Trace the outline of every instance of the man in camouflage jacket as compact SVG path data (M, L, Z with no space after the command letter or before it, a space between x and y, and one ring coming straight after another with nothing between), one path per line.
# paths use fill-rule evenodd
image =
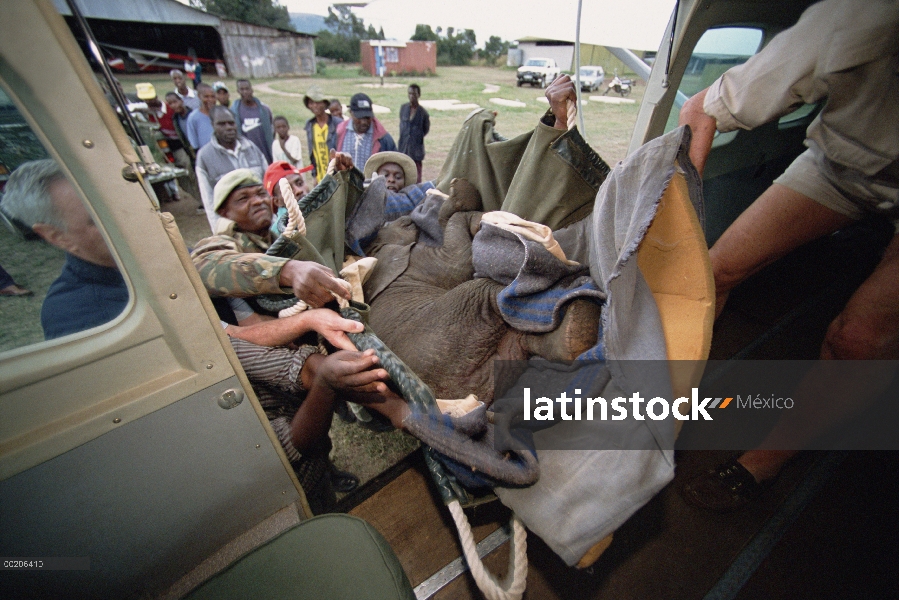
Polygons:
M273 217L270 199L259 178L249 169L238 169L224 176L215 186L213 210L226 220L219 229L220 233L200 241L195 247L191 256L210 295L214 297L245 297L263 294L293 293L315 309L333 300L332 292L342 297L349 298L349 292L334 279L335 275L331 269L315 262L274 257L263 254L276 239L269 228Z

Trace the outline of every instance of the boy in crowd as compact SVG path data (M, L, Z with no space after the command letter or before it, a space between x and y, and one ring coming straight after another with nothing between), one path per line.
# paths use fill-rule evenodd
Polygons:
M271 151L273 162L286 161L296 168L302 168L302 149L300 139L296 136L290 134L290 128L289 123L284 116L276 116L273 120L275 135L272 145Z
M218 104L226 107L230 107L230 96L229 91L225 83L221 81L218 81L213 84L213 89L215 93Z
M326 110L331 103L317 86L312 86L304 97L304 105L313 113L313 117L306 121L305 128L310 158L310 164L314 167L312 172L316 179L319 183L325 176L329 161L329 151L337 148L337 127L344 119L329 114Z
M343 109L342 105L338 99L332 99L329 106L328 111L330 114L332 116L343 120Z

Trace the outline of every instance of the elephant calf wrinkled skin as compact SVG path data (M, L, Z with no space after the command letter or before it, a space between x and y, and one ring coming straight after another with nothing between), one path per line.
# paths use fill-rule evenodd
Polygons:
M473 279L472 241L481 220L480 199L472 196L470 186L464 181L464 194L452 193L440 209L439 220L444 229L443 246L431 247L416 242L418 230L409 217L403 217L383 227L367 253L379 259L372 280L377 280L377 271L393 268L399 271L407 256L409 265L371 298L369 323L374 332L415 372L431 387L438 398L460 398L472 393L488 404L493 400L493 360L524 360L537 353L552 359L570 359L596 343L599 307L591 303L569 312L557 331L540 336L527 335L510 327L501 317L496 297L504 286L488 278ZM573 340L579 348L570 348ZM529 340L535 351L529 350Z

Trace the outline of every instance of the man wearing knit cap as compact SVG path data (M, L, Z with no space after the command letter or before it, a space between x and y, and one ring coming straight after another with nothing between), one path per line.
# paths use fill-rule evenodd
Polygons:
M222 220L218 229L220 233L198 242L191 256L210 295L214 297L247 297L262 294L274 294L293 293L312 307L321 307L333 300L332 292L349 299L349 292L334 280L335 275L331 269L311 260L293 260L264 254L276 238L269 229L272 222L271 201L259 177L250 169L237 169L222 177L215 186L212 208Z

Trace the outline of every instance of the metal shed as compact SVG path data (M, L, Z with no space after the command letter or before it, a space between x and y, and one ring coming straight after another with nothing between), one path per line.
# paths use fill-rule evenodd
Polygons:
M78 5L100 43L176 55L188 55L192 49L197 56L210 62L203 61L204 71L214 75L213 61L224 61L231 76L243 78L312 75L315 71L314 35L299 33L227 20L185 5L175 0L143 0L139 2L124 2L117 0L78 0ZM57 10L71 23L72 17L65 0L53 0Z

